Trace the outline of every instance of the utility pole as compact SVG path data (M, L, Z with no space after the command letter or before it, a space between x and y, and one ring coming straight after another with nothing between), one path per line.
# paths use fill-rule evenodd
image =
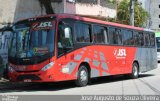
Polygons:
M116 13L115 21L117 21L117 17L118 11L118 0L116 0L116 9L117 15Z
M149 30L152 24L151 17L151 2L152 4L151 0L149 0L149 19L148 28Z
M130 0L130 25L134 26L134 13L135 15L134 10L135 4L135 0Z

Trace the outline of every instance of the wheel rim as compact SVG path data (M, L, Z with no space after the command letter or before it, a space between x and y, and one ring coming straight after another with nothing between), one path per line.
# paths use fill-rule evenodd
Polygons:
M133 75L136 76L138 75L138 69L136 65L134 65L133 68Z
M85 70L82 70L80 73L80 79L82 82L87 80L87 74Z

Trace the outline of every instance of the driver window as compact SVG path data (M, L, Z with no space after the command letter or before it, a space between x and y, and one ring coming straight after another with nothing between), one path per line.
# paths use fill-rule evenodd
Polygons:
M58 28L58 56L64 54L66 52L70 51L73 47L73 42L72 29L69 23L62 21L64 22L60 22Z

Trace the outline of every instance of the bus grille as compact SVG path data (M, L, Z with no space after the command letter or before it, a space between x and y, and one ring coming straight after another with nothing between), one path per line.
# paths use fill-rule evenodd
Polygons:
M21 75L17 77L18 82L19 81L22 81L27 79L34 80L41 80L38 76L31 74L33 75L29 74L31 75Z

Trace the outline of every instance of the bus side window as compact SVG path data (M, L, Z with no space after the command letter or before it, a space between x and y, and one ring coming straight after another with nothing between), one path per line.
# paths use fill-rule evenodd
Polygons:
M122 34L120 29L116 29L114 36L114 40L115 40L114 44L121 45L122 43Z
M98 43L103 44L108 43L107 40L107 32L106 28L99 26L95 25L94 27L93 25L93 39L94 43Z
M111 44L118 45L122 45L122 35L121 30L113 27L109 27L108 32L109 43Z
M116 40L114 38L115 28L111 27L109 27L108 32L109 44L114 44L114 40Z
M91 28L89 24L82 23L80 22L76 22L74 26L76 26L74 28L76 36L76 42L85 43L90 43L91 41Z
M133 32L129 30L125 29L123 31L123 45L128 45L133 46L134 44Z
M138 46L144 46L144 42L143 33L141 32L139 32L139 37L138 42Z
M108 41L108 29L106 28L105 27L103 31L105 38L105 44L106 44L110 43Z
M154 33L150 33L150 44L153 48L155 45L155 34Z
M144 33L144 44L147 48L150 44L150 40L149 42L150 38L149 40L149 34L148 33Z
M139 45L139 37L138 39L139 36L137 31L134 31L133 33L134 41L134 45L137 46Z

